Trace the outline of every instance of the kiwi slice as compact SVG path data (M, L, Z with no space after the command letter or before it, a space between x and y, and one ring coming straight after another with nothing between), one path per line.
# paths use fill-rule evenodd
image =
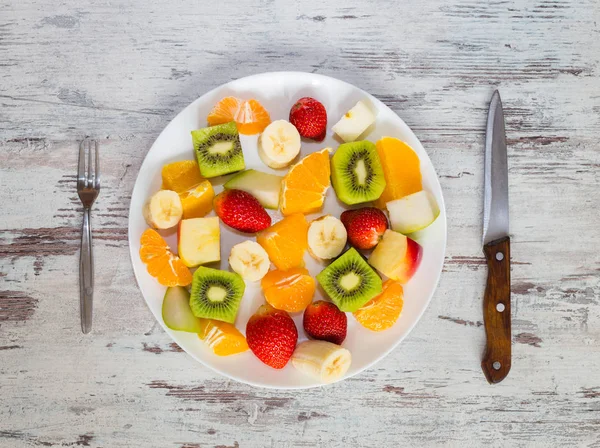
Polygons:
M245 288L245 284L241 276L235 273L204 267L200 267L194 272L190 300L190 307L195 317L213 319L230 323L234 323Z
M353 248L351 248L334 261L319 274L315 277L328 295L341 311L352 312L356 311L373 298L382 292L382 281L378 274L372 269L361 255Z
M359 141L340 145L331 160L331 172L333 187L339 199L349 205L376 200L382 193L386 184L383 171L375 145L368 141Z
M223 124L192 131L192 138L201 174L206 178L210 178L239 171L245 168L244 158L237 128L235 122Z

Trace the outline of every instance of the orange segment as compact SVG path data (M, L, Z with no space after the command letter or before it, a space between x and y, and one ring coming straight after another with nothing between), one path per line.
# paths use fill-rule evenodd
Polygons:
M165 241L154 229L147 229L141 236L140 245L140 257L142 262L146 264L148 272L151 276L155 277L160 284L166 286L188 286L192 281L192 276L190 271L177 256L172 253Z
M225 322L209 319L201 319L202 332L198 334L199 338L205 342L213 351L217 356L227 356L243 352L249 349L245 338L234 325Z
M281 270L288 270L295 267L304 267L304 254L308 247L307 239L308 223L303 214L294 214L285 218L268 228L262 231L257 234L257 241L265 250L268 254L270 259L277 268Z
M330 173L329 148L310 154L298 163L292 167L283 180L281 193L280 206L282 214L286 216L296 213L310 213L318 211L322 206L324 201L326 192L330 185Z
M375 205L380 208L385 208L385 204L392 200L401 198L408 195L422 190L421 174L420 167L420 161L414 150L407 144L395 138L389 137L384 137L375 143L383 169L386 182L386 186L382 194L379 199L375 201Z
M368 302L361 308L353 314L357 321L366 328L373 331L382 331L388 329L396 322L402 311L403 305L403 287L399 282L389 279L383 283L383 292Z
M200 173L199 167L197 161L187 160L170 163L162 167L162 189L171 190L180 193L186 191L199 184L204 180Z
M242 100L232 96L230 97L225 97L216 104L208 115L207 119L209 126L213 126L234 121L242 103Z
M207 180L206 180L186 191L179 193L183 209L183 219L197 218L202 217L212 210L214 191L211 183Z
M247 135L257 134L261 132L269 125L271 121L269 113L266 110L257 100L253 99L243 102L234 118L236 122L239 133Z
M316 286L314 278L310 276L308 270L304 268L293 268L287 271L277 270L273 270L267 273L262 279L261 284L266 301L275 308L289 312L299 312L304 310L312 301L315 292Z

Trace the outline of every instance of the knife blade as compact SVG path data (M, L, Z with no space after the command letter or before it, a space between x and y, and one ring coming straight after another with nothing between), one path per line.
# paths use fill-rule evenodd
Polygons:
M508 374L511 367L511 317L510 294L510 248L508 194L508 170L504 115L500 96L497 90L493 94L489 107L486 131L484 173L483 251L486 257L488 273L483 303L484 324L486 333L486 346L481 365L489 384L501 382Z

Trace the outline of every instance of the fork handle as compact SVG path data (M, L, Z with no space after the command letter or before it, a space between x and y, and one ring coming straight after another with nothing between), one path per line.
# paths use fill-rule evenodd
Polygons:
M81 325L82 331L86 334L90 332L92 327L92 314L93 298L94 276L93 262L92 241L92 237L90 219L90 208L84 208L82 232L80 258L80 303Z

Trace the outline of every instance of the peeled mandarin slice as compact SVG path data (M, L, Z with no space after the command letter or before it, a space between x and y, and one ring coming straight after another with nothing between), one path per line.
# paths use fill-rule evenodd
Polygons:
M162 189L171 190L180 193L186 191L199 184L204 180L200 173L199 167L197 161L187 160L170 163L162 167Z
M403 304L403 287L399 282L392 280L388 280L383 283L383 292L368 302L357 311L352 314L360 324L366 328L373 331L382 331L391 327L397 320L402 312Z
M407 144L398 139L390 137L384 137L376 142L377 151L383 168L386 185L384 190L380 197L375 201L375 205L380 208L385 208L387 202L397 199L422 190L422 184L420 166L420 161L414 150Z
M209 126L213 126L227 123L234 121L242 103L242 100L232 96L228 97L225 97L216 104L208 115L207 120Z
M179 193L183 209L183 219L197 218L202 217L212 210L214 191L211 183L207 180L206 180L186 191Z
M240 134L248 135L257 134L263 131L271 122L270 115L262 105L256 99L251 99L242 103L234 118L236 122L238 130Z
M308 227L308 223L303 214L293 214L285 218L268 228L262 231L257 234L257 241L265 250L268 254L270 259L277 268L283 270L304 266L304 254L308 247L307 237Z
M217 356L227 356L243 352L249 349L245 338L234 325L224 322L211 319L201 319L202 332L198 334L199 338L205 342L213 351Z
M318 211L322 206L325 199L325 195L330 185L330 174L329 147L322 150L311 154L302 159L300 162L293 166L284 178L282 184L280 206L282 214L286 216L296 213L310 213Z
M142 262L146 264L148 272L151 276L155 277L160 284L166 286L188 286L192 281L192 276L189 270L178 257L171 252L164 239L153 229L147 229L142 235L140 241L140 257Z
M316 288L316 284L314 279L305 268L293 268L286 271L276 269L269 272L262 278L261 285L266 301L275 308L289 312L299 312L304 310L312 301Z

